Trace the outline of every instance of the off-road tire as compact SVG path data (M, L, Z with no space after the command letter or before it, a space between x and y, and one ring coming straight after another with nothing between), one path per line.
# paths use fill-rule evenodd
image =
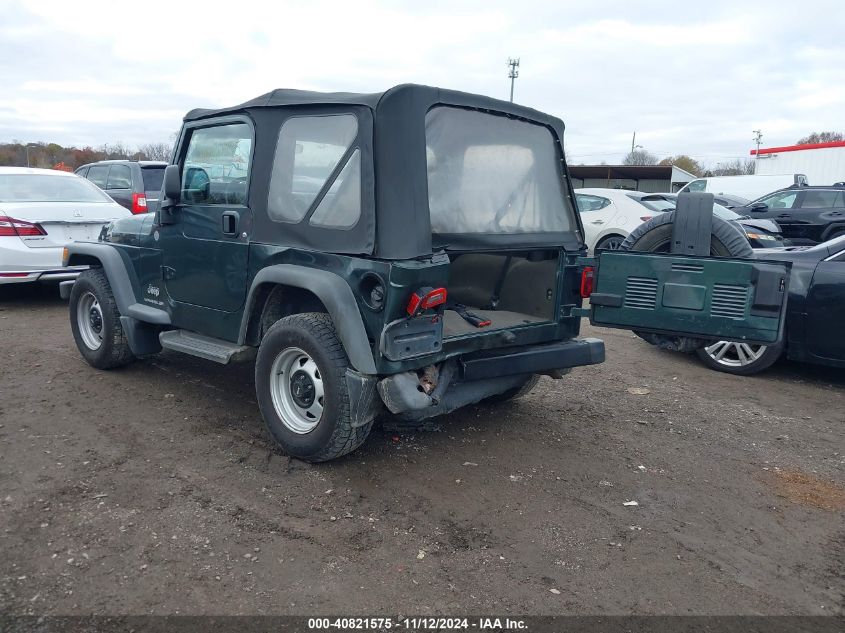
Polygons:
M520 386L512 388L502 393L491 396L485 399L484 402L489 403L503 403L518 399L528 394L536 387L540 380L540 375L532 374L526 378L525 382Z
M321 462L334 459L353 451L365 441L372 427L372 421L362 426L351 427L350 404L345 375L350 363L329 315L324 313L301 313L280 319L268 329L259 346L255 367L255 384L258 403L267 429L273 439L287 455L311 462ZM271 375L275 359L284 351L292 347L299 348L312 358L319 369L324 389L323 411L316 426L308 433L296 433L287 427L274 406L271 390Z
M107 277L101 268L92 268L81 273L73 285L69 300L70 324L74 339L81 354L90 365L99 369L111 369L126 365L135 360L120 321L120 314ZM86 344L80 332L80 325L78 321L78 308L80 300L88 293L93 294L98 301L102 318L102 342L96 350Z

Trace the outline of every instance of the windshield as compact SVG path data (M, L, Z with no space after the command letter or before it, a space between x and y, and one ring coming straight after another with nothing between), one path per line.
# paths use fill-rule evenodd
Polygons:
M100 203L112 201L107 195L89 181L77 176L72 177L60 175L40 174L5 174L0 176L0 202L81 202Z
M555 139L550 130L543 126L491 114L442 106L431 109L426 116L426 140L429 205L433 233L446 234L482 233L487 234L520 234L570 231L573 224L573 212L564 195L561 164Z

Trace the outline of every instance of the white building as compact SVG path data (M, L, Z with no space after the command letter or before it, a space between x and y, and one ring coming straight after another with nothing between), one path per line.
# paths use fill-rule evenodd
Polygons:
M760 149L758 154L757 150L751 150L751 156L757 155L755 173L759 175L791 174L797 173L806 175L811 186L828 185L845 181L845 141L837 141L814 144L808 144Z

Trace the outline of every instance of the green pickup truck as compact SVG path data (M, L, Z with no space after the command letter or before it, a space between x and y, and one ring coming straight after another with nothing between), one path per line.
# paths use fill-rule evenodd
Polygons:
M60 289L70 301L70 325L80 352L92 367L108 370L168 349L223 363L255 359L256 398L270 434L286 453L310 461L330 460L354 450L365 440L377 416L384 412L413 423L485 399L501 401L526 393L541 374L560 378L572 367L604 362L602 340L577 337L582 316L599 325L632 329L658 345L695 347L715 338L771 343L781 339L788 264L710 257L692 249L681 254L607 251L588 259L563 150L563 121L529 108L481 96L419 85L402 85L378 94L322 93L279 89L232 108L188 112L171 163L165 170L162 207L155 213L120 219L104 227L98 241L68 244L64 264L91 267Z

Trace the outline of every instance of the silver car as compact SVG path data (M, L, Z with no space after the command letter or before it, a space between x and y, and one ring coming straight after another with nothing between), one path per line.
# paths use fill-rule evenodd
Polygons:
M110 220L131 215L129 211L115 202L91 182L73 174L54 170L16 167L0 167L0 285L41 281L59 281L75 278L83 268L62 268L62 252L65 244L74 241L96 241L103 225Z

